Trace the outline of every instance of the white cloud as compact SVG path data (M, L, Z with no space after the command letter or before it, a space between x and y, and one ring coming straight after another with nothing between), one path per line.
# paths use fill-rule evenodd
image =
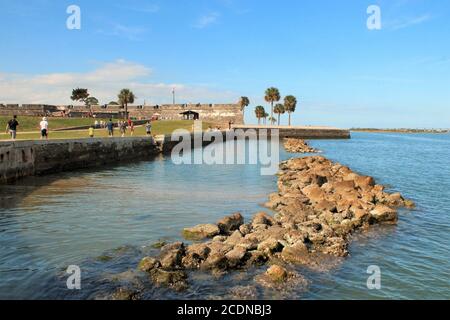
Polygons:
M131 88L138 98L137 103L142 104L145 99L147 103L171 103L171 97L172 88L176 89L177 102L182 103L223 103L234 102L239 95L229 91L215 89L207 86L175 83L155 83L148 80L151 75L151 69L143 65L122 60L105 63L93 70L85 73L59 73L28 75L24 74L0 73L0 103L19 103L74 104L70 99L70 95L73 88L80 87L88 88L90 93L99 99L101 103L107 103L117 99L117 93L123 88Z
M216 23L219 17L219 14L215 12L208 14L203 16L199 18L195 25L195 28L201 29L205 28L210 25Z
M395 21L388 22L387 25L388 28L394 30L398 30L410 27L424 23L432 19L432 16L429 14L424 14L424 15L413 17L400 19Z
M148 29L141 27L135 27L127 26L120 24L113 24L109 29L105 30L106 29L101 29L97 30L97 33L108 36L111 36L125 38L128 40L133 41L138 41L142 40L141 38L145 33Z

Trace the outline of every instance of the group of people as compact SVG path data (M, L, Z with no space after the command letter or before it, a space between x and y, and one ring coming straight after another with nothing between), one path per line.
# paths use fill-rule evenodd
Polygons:
M6 128L6 133L9 133L12 140L15 140L17 137L17 130L19 126L19 123L15 114L12 119L8 121ZM49 125L47 117L43 117L39 124L40 132L40 138L43 139L48 140L49 129Z
M126 120L128 121L120 121L117 123L117 127L120 133L121 137L125 137L125 136L129 127L130 130L130 135L133 136L135 131L135 129L134 122L130 119ZM104 124L105 125L100 128L106 128L109 137L114 137L114 131L116 126L111 118L109 121ZM147 136L151 136L152 132L152 127L151 120L146 123L145 128L146 134ZM93 139L96 126L94 125L89 128L89 136Z
M103 128L107 130L109 138L114 136L114 130L116 125L111 118L108 122L104 121L98 122L97 120L94 125L89 127L88 132L89 137L93 138L95 135L95 129L99 128ZM126 137L125 136L129 127L131 136L133 136L135 131L134 123L130 118L126 121L120 121L116 124L122 137ZM12 119L9 120L6 127L6 131L10 136L13 141L17 138L17 134L19 123L16 115L14 115ZM49 134L49 123L47 117L43 117L39 124L40 134L40 138L43 139L48 140ZM152 136L152 124L150 119L145 125L146 136Z

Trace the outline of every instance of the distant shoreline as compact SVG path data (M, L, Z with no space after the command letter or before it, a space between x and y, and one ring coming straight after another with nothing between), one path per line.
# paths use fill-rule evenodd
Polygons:
M417 133L438 134L446 134L450 133L450 129L386 129L364 128L353 128L349 130L355 132L361 132L382 133L407 133L411 134Z

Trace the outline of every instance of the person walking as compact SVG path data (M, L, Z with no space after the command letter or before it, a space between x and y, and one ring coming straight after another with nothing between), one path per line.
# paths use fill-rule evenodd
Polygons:
M12 140L15 140L17 135L17 128L19 125L18 121L17 120L17 116L15 115L14 114L13 119L9 120L7 124L6 132L10 134Z
M114 135L114 124L111 118L108 123L106 125L108 131L108 135L109 137L113 137Z
M127 122L125 121L121 121L123 122L120 122L119 126L120 124L120 127L121 137L125 137L127 126Z
M132 137L134 134L135 129L134 124L133 120L132 122L131 120L129 125L130 127L130 133Z
M43 139L48 140L48 126L49 126L48 122L47 117L43 117L42 121L40 123L41 136L41 140Z
M94 138L94 130L95 132L94 126L91 126L88 131L89 136L90 138Z
M151 122L152 121L148 121L146 124L145 128L146 130L146 134L147 136L151 136L152 127Z

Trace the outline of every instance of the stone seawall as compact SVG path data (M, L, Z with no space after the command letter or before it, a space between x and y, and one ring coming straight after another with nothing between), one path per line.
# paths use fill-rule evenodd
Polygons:
M63 140L43 141L30 141L0 142L0 183L5 183L12 182L23 177L37 175L41 175L84 168L97 167L104 165L134 160L150 159L160 153L160 149L153 139L144 137L142 138L124 138Z
M265 129L267 130L267 134L270 135L270 129L279 129L279 138L288 138L311 139L351 139L351 134L349 130L330 127L298 127L276 126L258 126L234 125L233 128L247 130L252 129L258 132Z

